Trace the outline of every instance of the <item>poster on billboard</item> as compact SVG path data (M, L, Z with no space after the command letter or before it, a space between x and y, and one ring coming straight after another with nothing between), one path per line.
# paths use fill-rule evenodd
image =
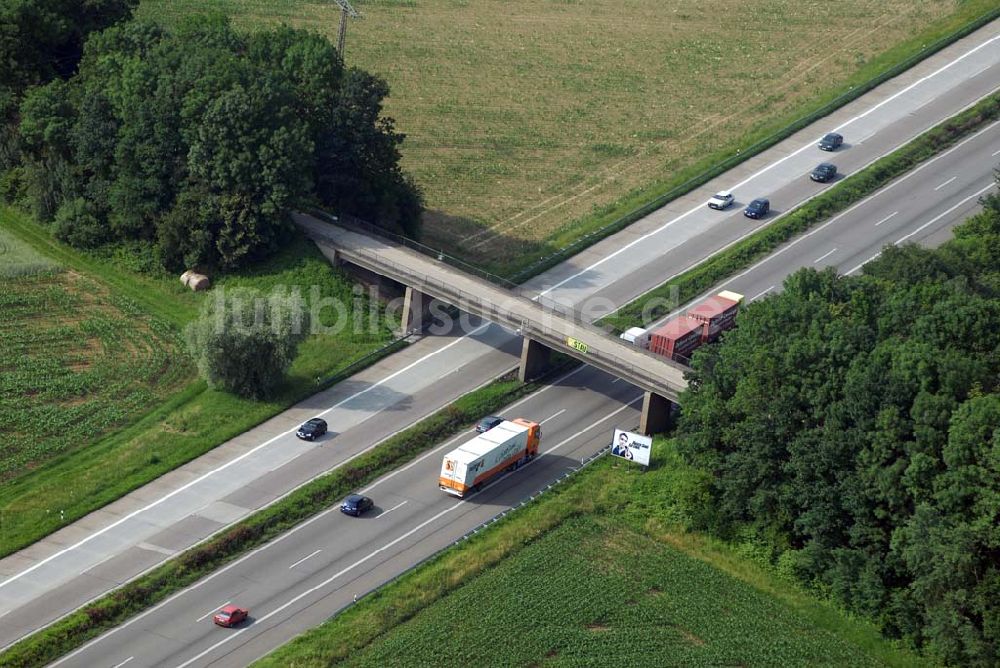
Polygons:
M649 465L652 438L648 436L625 431L615 428L611 454L645 466Z

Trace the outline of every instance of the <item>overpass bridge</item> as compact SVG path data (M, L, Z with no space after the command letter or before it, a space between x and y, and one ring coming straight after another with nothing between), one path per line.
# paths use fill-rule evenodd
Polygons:
M406 286L403 313L403 331L418 329L425 323L431 299L436 299L468 313L512 329L524 338L519 375L522 380L533 378L545 370L551 350L559 351L631 383L645 391L640 429L648 433L665 429L671 405L688 385L684 377L687 367L629 344L582 320L574 309L556 303L542 302L537 298L529 298L511 289L463 271L389 239L357 231L304 214L294 214L295 223L334 261L352 264Z

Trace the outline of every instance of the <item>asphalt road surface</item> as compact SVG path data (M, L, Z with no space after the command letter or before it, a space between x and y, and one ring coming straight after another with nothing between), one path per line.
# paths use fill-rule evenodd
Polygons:
M614 427L636 428L642 391L588 367L579 367L556 382L505 410L508 418L523 416L542 422L541 457L463 501L438 490L437 481L443 454L474 435L468 431L361 491L375 499L376 509L357 519L331 509L274 542L231 565L56 664L68 666L173 666L206 665L244 666L299 633L318 624L362 594L455 541L472 528L539 490L611 441ZM251 609L251 622L233 630L215 627L210 614L229 602Z
M141 666L243 666L331 616L353 600L456 540L471 528L539 490L610 441L613 428L633 428L637 423L641 391L591 368L582 367L504 411L507 417L523 416L543 422L542 456L528 467L511 474L469 500L456 500L435 488L442 454L472 434L466 433L361 491L375 498L377 509L361 519L343 516L334 508L275 542L255 552L56 664L70 666L118 665ZM874 256L884 244L928 239L948 230L976 209L978 198L995 186L992 170L1000 159L1000 126L999 122L976 134L815 230L791 243L724 286L748 294L761 286L758 298L778 288L783 278L800 267L830 265L848 271ZM251 622L236 629L219 629L211 623L211 613L229 602L251 608Z
M432 336L353 379L311 399L220 448L22 552L0 561L0 645L5 645L244 516L319 473L337 465L512 365L519 341L511 334L491 325L476 329L474 336ZM993 24L967 38L686 197L676 201L529 283L543 297L583 306L593 318L656 285L739 239L757 226L732 223L733 215L708 210L703 204L714 190L734 189L740 203L768 194L776 211L762 225L823 189L805 176L815 163L832 157L815 149L815 142L828 130L840 129L847 141L834 160L843 172L855 171L1000 86L1000 24ZM315 414L327 416L336 433L314 445L297 442L290 432L296 424ZM252 624L238 637L247 644L282 613L264 620L270 605L264 597L260 606L250 601L260 625ZM587 370L575 378L589 380L573 392L575 403L601 397ZM395 568L365 571L365 564L381 563L381 556L354 567L373 583L413 559L402 558ZM450 510L452 526L472 527L478 518ZM180 648L194 642L190 637L171 639L164 632L161 642ZM279 641L273 633L252 643L261 652ZM115 665L94 648L89 665ZM523 482L547 469L543 456ZM97 648L114 638L129 636L128 627L99 641ZM545 418L532 404L523 411L528 417ZM385 517L407 516L409 502ZM605 308L592 308L594 295L605 300ZM592 453L606 434L583 448ZM377 497L384 510L394 506ZM293 535L311 532L312 524ZM556 429L564 414L552 419ZM208 582L225 581L221 574ZM338 608L330 604L324 615Z

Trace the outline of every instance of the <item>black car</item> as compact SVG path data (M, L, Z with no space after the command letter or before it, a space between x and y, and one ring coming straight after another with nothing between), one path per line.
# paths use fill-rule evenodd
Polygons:
M355 494L351 494L342 503L340 508L341 512L347 514L355 516L359 516L366 511L372 508L374 504L372 499L366 496Z
M827 133L821 140L818 145L821 150L828 151L834 151L842 145L843 141L843 136L837 133Z
M312 418L300 426L296 433L298 438L311 441L327 432L327 424L323 419L317 418Z
M814 181L825 183L831 181L836 177L837 171L836 166L831 163L821 163L810 173L810 178Z
M749 218L758 219L765 217L769 211L769 200L765 198L757 198L750 202L744 211L744 215Z
M489 416L480 420L476 426L476 433L483 433L495 427L505 420L504 418L497 416Z

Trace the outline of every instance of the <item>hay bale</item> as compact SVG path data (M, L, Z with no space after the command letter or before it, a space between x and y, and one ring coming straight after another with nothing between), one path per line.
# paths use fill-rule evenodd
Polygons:
M188 270L181 275L180 279L183 284L189 287L194 291L200 291L208 289L211 285L210 280L207 276L198 273L192 270Z

